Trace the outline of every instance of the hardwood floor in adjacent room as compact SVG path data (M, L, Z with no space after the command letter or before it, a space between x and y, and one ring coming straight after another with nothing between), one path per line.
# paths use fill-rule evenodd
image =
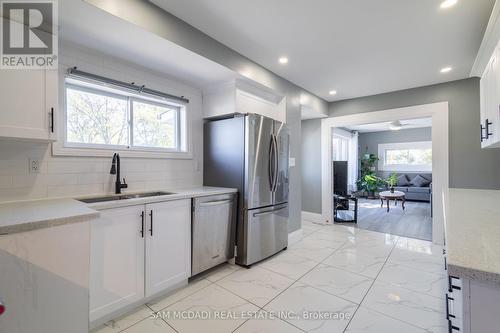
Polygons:
M405 211L402 210L400 200L396 207L393 200L390 203L390 211L387 213L385 201L382 209L380 199L373 200L360 198L358 204L358 219L357 228L369 230L401 236L431 241L432 239L432 221L430 203L425 202L405 201Z

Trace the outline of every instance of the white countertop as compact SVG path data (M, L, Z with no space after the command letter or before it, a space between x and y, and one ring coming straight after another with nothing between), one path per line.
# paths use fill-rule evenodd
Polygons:
M2 235L14 233L78 222L100 216L98 210L120 207L175 200L192 198L213 195L236 193L238 189L213 187L198 187L187 189L159 189L146 192L162 191L175 193L170 195L111 201L88 204L84 203L72 198L65 198L25 201L11 202L0 204L0 235ZM121 194L132 194L141 192L125 192ZM104 196L110 196L108 195L95 195L89 197Z
M95 210L90 208L85 204L72 199L47 199L45 200L23 201L0 204L0 235L26 231L42 228L77 222L96 217L100 214Z
M447 259L449 274L455 276L475 280L500 284L500 191L494 190L449 189L449 214L446 225Z
M128 199L85 204L89 207L98 210L121 207L145 204L148 203L161 202L174 200L194 198L199 197L232 193L236 193L238 189L215 187L208 187L200 187L184 189L161 189L142 191L143 192L154 192L158 191L171 192L174 194L160 196ZM123 191L122 195L133 194L142 192L129 192ZM94 195L89 198L95 197Z

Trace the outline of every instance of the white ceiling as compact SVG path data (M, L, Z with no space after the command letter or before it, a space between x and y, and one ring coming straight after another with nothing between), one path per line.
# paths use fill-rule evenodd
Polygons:
M382 122L378 123L365 124L347 127L345 128L352 131L356 131L360 133L378 132L382 131L386 131L390 130L390 122ZM402 125L402 129L420 128L427 127L432 127L432 118L420 118L418 119L401 120L400 122Z
M202 88L210 84L229 80L235 77L235 72L149 32L80 0L65 0L59 2L59 38L73 42L131 62L152 70L175 77L197 87Z
M494 0L458 0L457 6L444 10L440 8L441 0L317 0L301 1L278 0L152 0L152 2L230 47L283 77L329 101L370 95L459 79L468 77L479 48L493 6ZM289 58L289 63L283 67L277 61L283 54ZM439 72L444 66L453 66L453 71L445 75ZM327 93L333 89L339 91L335 97Z

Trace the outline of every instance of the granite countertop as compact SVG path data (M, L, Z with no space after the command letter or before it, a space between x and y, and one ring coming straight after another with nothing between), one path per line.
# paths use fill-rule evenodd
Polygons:
M79 222L98 217L100 213L98 210L151 203L199 197L213 195L236 193L238 189L214 187L196 187L198 188L180 189L160 189L142 192L154 192L158 191L173 192L171 195L129 199L87 204L72 198L64 198L11 202L0 204L0 235L22 232L43 228ZM123 194L132 194L141 192L124 192ZM90 197L110 196L108 195L95 195Z
M447 259L449 274L463 278L492 283L500 285L500 191L494 190L449 189L449 212L446 225Z

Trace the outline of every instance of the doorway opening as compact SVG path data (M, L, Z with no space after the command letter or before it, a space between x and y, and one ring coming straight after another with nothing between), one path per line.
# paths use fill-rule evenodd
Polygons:
M381 122L348 126L340 128L335 126L332 130L332 149L334 212L333 216L335 224L346 224L355 223L358 228L428 241L432 241L432 117Z
M364 211L365 218L369 211L373 211L373 216L362 223L367 229L422 239L430 239L437 244L444 244L444 223L447 204L448 174L448 102L430 104L322 119L322 217L329 223L334 223L336 210L335 194L357 194L358 214L358 222L364 217L359 213ZM429 123L430 140L415 140L409 142L381 143L366 149L366 144L360 141L360 129L356 130L356 126L363 128L378 126L382 123L402 129L413 122L425 122ZM339 158L347 160L347 180L346 193L339 193L335 185L334 161ZM375 169L373 173L377 178L372 182L368 179L361 178L362 168L361 162L365 159L376 165L367 166ZM393 222L397 220L397 213L406 218L407 223L414 223L408 229L406 224L389 223L387 217L387 200L389 200L389 214L394 215ZM382 226L376 224L377 217L386 223ZM357 146L357 152L344 147L347 146ZM404 197L399 193L391 193L391 186L397 192L404 192ZM339 134L348 140L343 142ZM418 223L409 222L408 219L418 221ZM401 209L404 200L405 212ZM382 188L378 188L377 181ZM404 183L406 177L408 184Z

